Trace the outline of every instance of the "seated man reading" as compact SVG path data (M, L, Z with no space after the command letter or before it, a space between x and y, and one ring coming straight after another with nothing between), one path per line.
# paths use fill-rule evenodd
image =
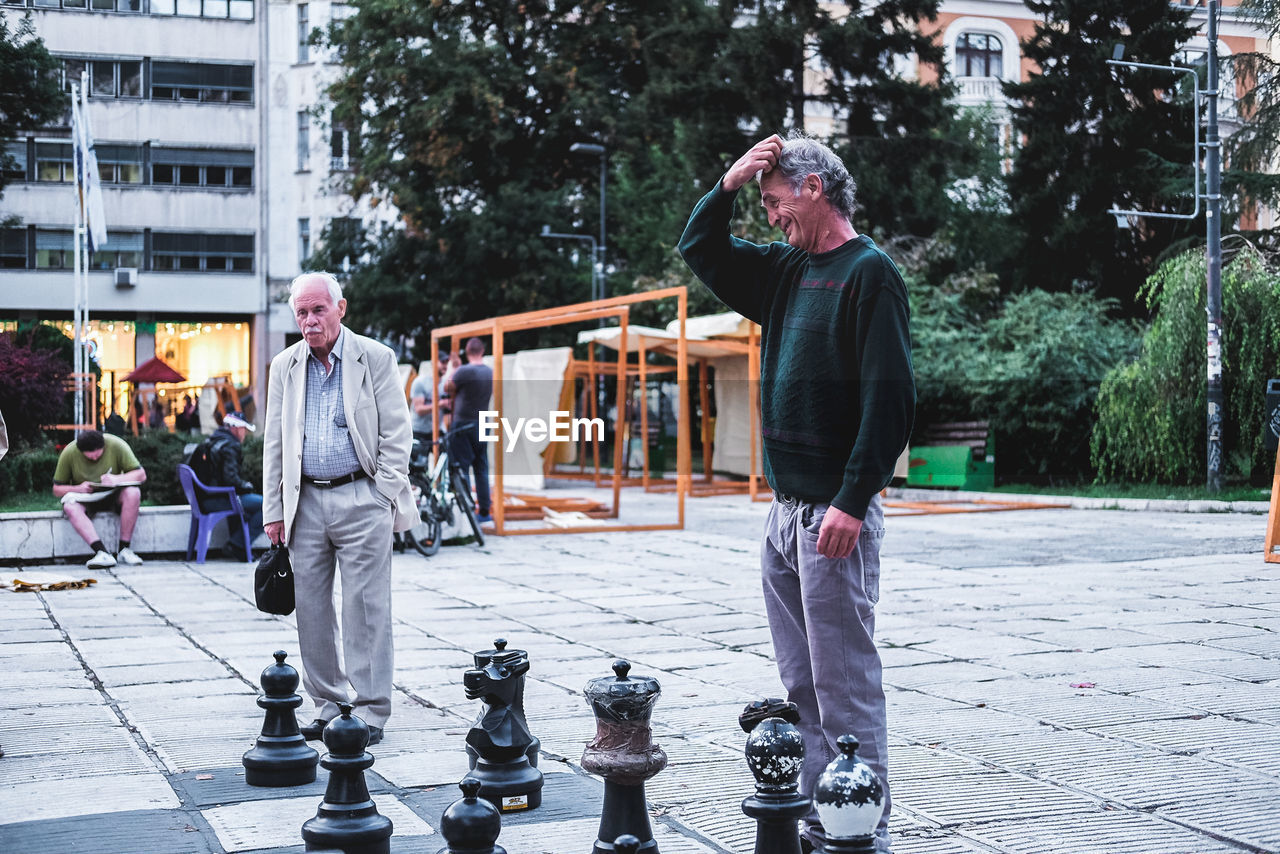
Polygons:
M146 473L124 439L95 430L87 430L61 452L54 474L53 494L62 501L63 511L72 526L95 553L86 563L91 568L112 567L118 562L128 565L139 565L144 562L130 547L132 534L137 520L140 503L140 486L146 479ZM98 536L90 517L101 511L117 512L120 517L120 539L116 556L112 556Z

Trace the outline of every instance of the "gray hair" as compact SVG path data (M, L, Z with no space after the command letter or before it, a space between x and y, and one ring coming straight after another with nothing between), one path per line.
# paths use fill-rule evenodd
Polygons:
M823 193L828 202L847 219L852 220L856 207L856 184L842 161L827 145L794 129L785 141L776 168L787 181L794 194L799 195L805 178L810 174L816 175L822 182Z
M335 307L339 301L343 299L342 287L336 277L329 273L321 271L312 272L305 272L293 279L289 286L289 303L291 310L295 308L295 297L297 290L302 283L313 278L318 278L324 281L327 286L328 292Z

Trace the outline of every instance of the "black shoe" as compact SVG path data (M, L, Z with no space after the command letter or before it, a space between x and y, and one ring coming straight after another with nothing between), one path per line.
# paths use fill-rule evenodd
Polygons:
M323 730L327 724L329 722L318 718L307 724L300 726L300 732L307 741L316 740L321 740Z
M382 727L370 726L368 727L370 736L368 746L373 746L383 741L384 731Z
M247 561L244 546L235 546L228 543L223 545L222 550L223 558L230 561L243 563Z
M811 854L815 850L814 845L807 837L800 837L800 845L802 854Z

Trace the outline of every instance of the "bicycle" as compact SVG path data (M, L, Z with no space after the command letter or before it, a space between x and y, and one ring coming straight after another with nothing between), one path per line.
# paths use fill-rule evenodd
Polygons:
M415 439L415 450L410 462L409 477L422 524L405 533L411 546L428 558L439 551L444 526L453 524L456 511L461 513L467 520L478 545L483 546L484 540L467 476L447 452L448 442L454 433L447 433L442 439L425 442ZM431 448L439 449L435 461L431 464L428 453Z

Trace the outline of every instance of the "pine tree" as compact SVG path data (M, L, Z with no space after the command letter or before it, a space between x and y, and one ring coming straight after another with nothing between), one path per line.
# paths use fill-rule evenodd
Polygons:
M1027 5L1040 20L1031 39L1024 44L1024 55L1039 68L1026 82L1005 84L1005 93L1013 99L1012 118L1019 144L1009 185L1014 220L1024 236L1011 273L1014 288L1091 289L1133 307L1137 291L1163 253L1180 240L1203 231L1203 224L1146 217L1123 229L1107 211L1111 208L1191 212L1193 204L1191 93L1182 89L1174 72L1119 70L1106 64L1116 44L1125 43L1127 60L1158 65L1174 64L1179 49L1194 33L1187 11L1162 0L1027 0Z
M1231 222L1234 214L1252 210L1257 205L1264 205L1274 210L1280 207L1280 175L1275 174L1275 165L1280 157L1280 60L1264 51L1236 54L1230 57L1231 80L1245 82L1246 89L1238 104L1242 123L1239 129L1225 140L1227 170L1223 176L1224 199L1233 211L1224 215L1224 222ZM1271 40L1280 40L1280 0L1242 0L1237 9L1254 22ZM1280 248L1280 227L1250 236L1267 241L1273 248Z

